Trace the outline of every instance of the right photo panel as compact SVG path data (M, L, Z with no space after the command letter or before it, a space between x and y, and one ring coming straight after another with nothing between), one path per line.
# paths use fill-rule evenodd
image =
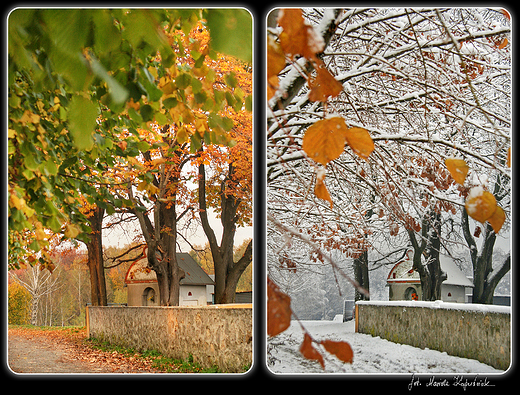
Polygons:
M448 386L464 374L477 374L474 382L506 373L511 364L511 295L512 75L511 14L504 8L273 8L266 17L267 107L267 215L266 240L267 332L266 365L274 374L387 374L446 374Z

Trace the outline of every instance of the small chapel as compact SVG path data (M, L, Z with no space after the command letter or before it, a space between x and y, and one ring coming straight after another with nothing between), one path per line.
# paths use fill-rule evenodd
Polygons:
M186 276L180 281L179 300L179 306L204 306L212 303L214 288L214 282L188 253L177 253L177 262L180 268L184 270ZM147 257L134 262L127 271L125 278L125 282L128 291L127 306L159 306L159 291L157 279L155 272L148 267Z
M387 279L387 285L389 288L389 300L422 300L422 294L420 277L418 272L413 269L413 250L407 252L405 259L399 262L391 269ZM467 296L473 286L472 281L466 277L451 258L441 255L440 260L441 270L447 274L447 278L441 285L441 300L445 302L468 303Z

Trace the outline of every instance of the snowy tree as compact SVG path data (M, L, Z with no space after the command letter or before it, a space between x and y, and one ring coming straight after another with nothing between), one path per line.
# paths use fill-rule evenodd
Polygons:
M420 9L309 9L302 12L303 22L297 22L297 11L277 10L277 25L271 22L268 32L268 129L267 134L268 230L281 229L272 219L292 230L284 239L304 236L325 251L337 249L356 259L369 248L380 248L382 242L393 245L391 238L404 234L417 253L415 268L421 273L421 280L433 284L428 298L435 298L443 278L438 256L441 248L449 254L451 245L462 241L453 237L453 221L461 221L456 212L477 207L470 215L496 232L508 224L507 215L510 205L511 60L509 43L510 17L506 10L467 8L447 9L424 8ZM492 203L470 193L476 188L486 191L500 179L503 198ZM488 204L490 216L480 219L473 215ZM281 253L286 240L273 248ZM313 258L321 261L321 253L313 251Z

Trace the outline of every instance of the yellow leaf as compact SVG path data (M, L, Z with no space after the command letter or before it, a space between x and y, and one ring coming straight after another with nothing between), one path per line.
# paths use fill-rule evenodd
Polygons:
M146 181L142 181L138 184L137 189L138 191L142 191L146 190L148 183Z
M278 74L285 66L285 56L279 44L277 44L272 36L268 36L267 61L267 68L268 90L268 100L273 96L275 91L278 86Z
M357 127L351 127L346 132L346 141L352 150L361 158L366 160L370 155L374 149L374 144L371 138L369 133L366 129Z
M151 164L154 168L166 162L167 160L166 158L160 157L162 158L155 159L151 161Z
M498 205L495 211L491 217L487 220L491 225L496 233L498 233L502 227L504 223L506 218L504 210L500 207Z
M316 185L314 188L314 193L318 199L319 198L325 200L330 203L330 209L333 206L331 198L324 181L325 179L325 171L320 172L319 170L317 178L316 179Z
M328 352L335 355L339 359L344 362L349 363L353 363L353 351L349 343L342 341L323 340L320 343Z
M267 60L267 72L268 78L275 75L278 75L279 72L282 71L286 64L284 52L282 50L280 46L270 34L268 37Z
M318 121L308 128L303 139L302 148L309 157L315 161L324 165L340 156L344 149L347 129L344 120L339 117L335 117Z
M295 55L299 54L309 59L315 58L315 55L323 51L324 43L315 31L313 27L304 20L302 10L298 8L292 9L284 9L279 12L278 24L283 28L283 32L279 36L280 40L280 44L285 54Z
M179 144L183 144L187 142L189 138L189 135L187 129L184 127L182 127L178 129L176 137L177 141Z
M466 200L465 205L468 215L477 221L483 223L491 217L494 213L497 207L495 197L491 193L487 191L483 191L481 187L475 187L471 189L467 199Z
M453 178L458 184L463 185L468 172L469 168L465 161L462 159L447 158L445 164L450 173Z
M78 236L81 232L81 230L77 225L73 224L68 224L65 226L65 230L64 233L65 237L72 239Z
M46 235L43 229L37 229L35 232L36 239L39 240L44 240L46 237Z
M317 101L326 102L329 96L332 97L336 97L343 89L342 84L338 81L333 76L323 64L322 66L318 68L317 75L316 77L310 84L311 89L309 93L309 101Z
M16 193L11 193L10 198L11 204L17 209L21 211L22 210L26 207L26 203L24 199L17 196Z
M268 297L267 304L267 333L270 337L275 336L284 331L290 326L292 312L290 305L291 300L290 296L282 292L276 284L268 277L267 282L268 287L267 292Z

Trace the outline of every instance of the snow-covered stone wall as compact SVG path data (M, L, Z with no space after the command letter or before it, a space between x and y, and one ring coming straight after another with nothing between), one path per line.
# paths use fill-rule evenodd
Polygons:
M186 360L191 353L194 361L199 363L204 369L217 365L223 372L241 372L245 366L252 364L252 308L250 304L166 307L159 306L149 307L101 307L87 306L87 328L89 336L123 346L139 350L154 349L169 357Z
M445 303L440 301L432 302L400 301L387 301L383 302L359 301L356 305L356 332L377 336L398 343L411 345L415 347L434 349L451 355L478 360L499 369L507 370L510 364L511 334L511 311L510 307L472 304Z

